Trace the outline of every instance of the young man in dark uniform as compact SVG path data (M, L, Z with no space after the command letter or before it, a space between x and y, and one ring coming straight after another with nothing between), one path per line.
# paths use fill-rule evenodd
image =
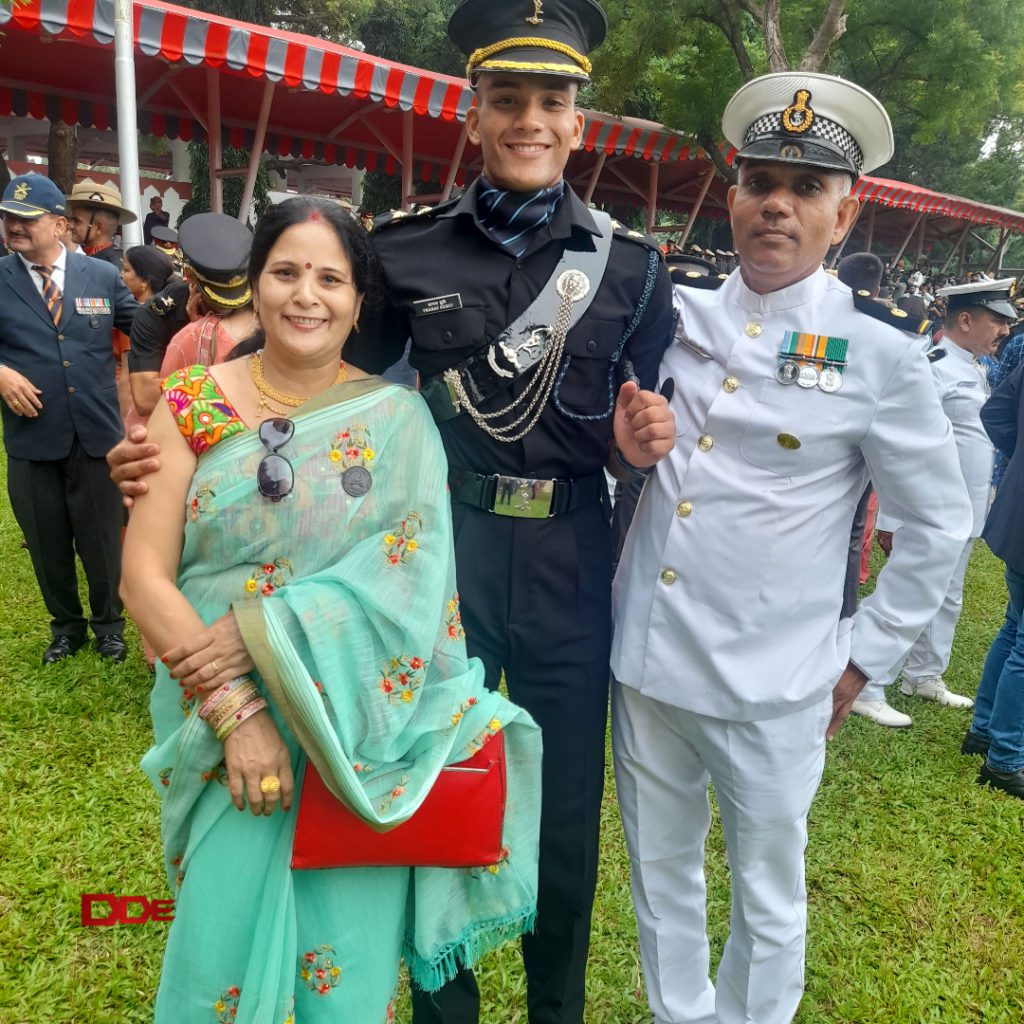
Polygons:
M585 54L600 44L607 29L602 10L591 0L521 0L496 6L492 0L466 0L452 17L448 33L467 54L478 103L466 116L469 139L483 150L483 174L461 199L415 214L380 217L372 234L390 291L387 308L375 317L364 311L360 332L345 346L347 360L378 373L399 359L411 337L410 363L418 372L448 454L462 614L471 653L483 661L493 688L504 673L510 697L533 715L545 734L538 927L523 940L530 1024L582 1024L591 912L596 882L609 678L612 537L604 468L624 477L642 474L674 445L675 428L665 398L650 391L672 331L671 285L655 242L587 209L562 180L566 162L582 138L583 117L575 108L576 91L591 69ZM438 994L414 993L414 1024L476 1024L480 999L472 972L464 971ZM134 479L146 464L125 464L153 451L124 446L112 460L118 480ZM196 640L197 651L221 628L218 651L236 651L224 626Z
M598 856L598 829L603 777L610 628L611 538L604 471L611 450L616 399L627 378L651 389L672 328L671 287L655 243L590 212L561 178L569 155L580 144L583 117L575 108L575 94L591 68L584 54L599 45L605 34L604 14L589 0L539 4L468 0L453 14L448 33L471 58L467 72L478 93L467 119L468 139L483 150L484 172L462 198L418 215L380 217L373 234L391 296L383 315L350 340L345 355L363 368L380 372L398 359L411 336L410 363L418 372L448 453L460 595L470 652L483 660L492 687L505 675L510 697L532 713L545 735L538 930L523 939L530 1024L577 1024L583 1019L585 967ZM601 231L610 242L605 273L588 271L591 305L564 337L564 355L550 348L530 369L519 370L537 351L531 328L552 323L550 316L526 317L517 330L505 332L538 299L562 260L598 249ZM414 993L414 1022L475 1022L479 995L467 971L439 994ZM503 502L509 480L560 481L539 489L555 498L550 514L538 520L535 501L521 501L521 485ZM644 466L655 459L632 455Z

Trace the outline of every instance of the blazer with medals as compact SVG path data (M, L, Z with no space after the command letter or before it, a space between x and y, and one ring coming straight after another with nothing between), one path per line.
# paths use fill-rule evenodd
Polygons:
M22 259L16 254L0 259L0 363L26 376L41 392L42 409L36 419L13 415L4 404L2 410L5 448L11 457L36 461L54 461L68 456L76 436L89 457L102 458L124 435L118 404L115 366L111 340L111 327L128 332L138 305L113 265L75 252L66 255L62 313L57 326Z

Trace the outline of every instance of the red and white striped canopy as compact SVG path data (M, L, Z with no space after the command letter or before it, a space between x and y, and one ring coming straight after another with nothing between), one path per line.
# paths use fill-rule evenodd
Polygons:
M138 53L151 60L137 60L140 132L188 140L206 138L200 115L205 108L206 67L220 71L225 142L243 148L249 145L263 81L281 85L275 93L266 148L273 153L394 171L393 155L402 135L391 114L399 110L438 122L418 134L416 148L423 176L450 159L474 96L467 81L391 62L350 48L292 33L239 22L153 0L134 3L134 26ZM47 116L53 112L67 121L106 129L116 121L112 61L114 0L30 0L9 10L0 5L0 25L9 31L0 65L0 112ZM663 127L588 111L584 142L585 152L665 162L687 161L703 155L687 137ZM469 147L467 164L477 156Z

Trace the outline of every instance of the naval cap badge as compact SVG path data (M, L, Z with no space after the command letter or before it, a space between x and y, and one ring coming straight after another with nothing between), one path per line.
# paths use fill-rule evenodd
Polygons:
M815 116L814 112L810 106L811 94L809 90L801 89L795 93L793 104L784 110L781 117L783 127L788 131L795 134L802 134L809 130Z
M543 23L543 4L542 0L533 0L534 8L534 14L525 19L526 23L534 26L538 26Z

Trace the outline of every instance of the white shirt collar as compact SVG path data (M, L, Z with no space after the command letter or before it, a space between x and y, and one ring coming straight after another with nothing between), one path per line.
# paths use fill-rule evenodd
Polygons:
M973 354L961 346L950 336L943 337L943 345L950 354L954 355L971 364L977 365L977 357Z
M53 265L54 270L64 274L66 267L67 251L62 242L60 248L60 253ZM31 272L33 266L40 265L27 260L20 252L18 254L26 269Z
M787 287L765 294L758 294L749 289L743 280L741 270L735 271L730 277L729 283L733 284L735 301L749 314L763 316L807 304L823 293L829 281L829 277L822 268L818 268L807 277Z

